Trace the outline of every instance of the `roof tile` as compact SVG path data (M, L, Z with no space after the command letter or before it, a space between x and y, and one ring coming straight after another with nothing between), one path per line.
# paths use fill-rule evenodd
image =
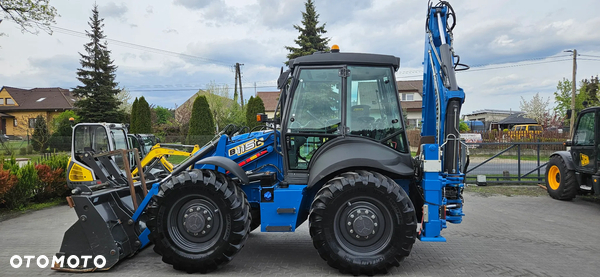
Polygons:
M13 97L18 106L5 105L6 106L0 106L0 110L4 111L13 110L38 110L61 109L61 110L74 108L74 103L76 99L70 90L56 87L54 88L35 88L29 90L5 86L1 88L4 89Z

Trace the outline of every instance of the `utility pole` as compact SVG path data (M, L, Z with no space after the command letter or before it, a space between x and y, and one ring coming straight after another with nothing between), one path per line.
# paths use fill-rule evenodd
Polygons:
M236 63L234 71L235 71L235 77L234 94L234 100L235 100L238 94L237 90L238 80L238 64Z
M570 133L571 137L573 136L574 124L576 114L575 113L575 107L576 87L576 74L577 62L576 64L577 50L575 49L571 50L567 50L566 52L572 52L573 54L573 59L572 80L572 89L571 108L570 129Z
M240 66L242 66L245 64L236 63L236 69L237 79L239 82L240 93L241 103L242 109L244 105L243 91L242 87L241 74ZM236 86L237 88L237 84L236 82Z

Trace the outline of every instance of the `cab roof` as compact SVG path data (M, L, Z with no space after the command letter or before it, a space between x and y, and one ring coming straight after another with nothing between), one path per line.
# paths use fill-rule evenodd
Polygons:
M289 61L289 67L292 69L297 66L310 65L310 66L321 65L354 65L377 66L392 66L396 72L400 64L400 58L390 55L359 53L321 52L316 52L313 54L296 58Z

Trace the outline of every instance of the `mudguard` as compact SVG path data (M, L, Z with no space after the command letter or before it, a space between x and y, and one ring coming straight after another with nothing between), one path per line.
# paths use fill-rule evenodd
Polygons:
M243 169L238 164L231 160L231 159L219 156L208 157L200 160L195 165L204 164L214 165L220 167L221 167L227 170L237 177L238 177L240 181L245 184L249 184L249 179L247 175Z
M564 160L568 170L574 170L576 169L570 152L568 151L556 151L549 156L551 157L557 155L559 156Z
M338 140L335 139L326 144L316 152L311 164L309 173L308 188L325 182L334 175L348 170L357 169L367 169L378 172L393 178L411 178L414 174L412 159L409 153L405 153L393 151L389 147L378 142L362 138L355 138L348 137Z

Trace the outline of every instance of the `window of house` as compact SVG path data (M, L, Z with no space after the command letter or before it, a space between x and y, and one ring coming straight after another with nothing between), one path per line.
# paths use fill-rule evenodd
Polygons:
M17 127L17 119L15 118L13 118L13 123L14 127Z
M402 96L402 101L413 101L414 99L414 94L412 93L403 93Z
M36 118L29 118L28 124L29 126L29 128L35 128L35 126Z
M11 98L6 98L5 101L6 101L6 105L14 105L14 100Z
M0 98L0 105L4 105L4 98Z

